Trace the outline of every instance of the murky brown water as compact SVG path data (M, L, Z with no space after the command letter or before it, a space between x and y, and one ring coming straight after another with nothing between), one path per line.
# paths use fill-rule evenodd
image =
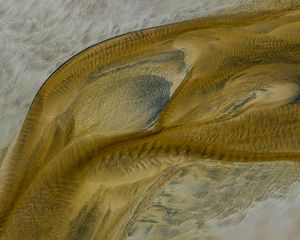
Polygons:
M300 13L296 9L292 11L245 14L201 19L133 33L116 38L88 49L69 61L51 76L35 97L18 138L4 160L1 170L0 221L2 239L126 239L173 239L180 236L195 239L200 237L215 238L209 231L208 222L213 219L224 219L238 210L243 211L252 203L274 194L274 190L285 192L293 182L299 181L300 140L299 106L300 74ZM198 235L181 235L192 229L198 229ZM146 230L142 229L150 222L151 226Z

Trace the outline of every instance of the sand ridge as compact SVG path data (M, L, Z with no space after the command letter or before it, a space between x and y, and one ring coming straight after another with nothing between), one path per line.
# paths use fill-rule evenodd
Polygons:
M300 109L299 103L300 43L298 10L204 18L131 33L96 45L82 52L67 62L52 75L36 95L16 142L9 150L1 166L0 205L0 239L124 239L129 228L156 191L173 175L190 164L208 159L228 161L300 161L299 123Z

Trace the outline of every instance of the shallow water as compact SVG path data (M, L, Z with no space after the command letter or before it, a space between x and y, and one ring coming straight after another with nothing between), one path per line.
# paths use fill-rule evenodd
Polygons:
M299 186L300 166L296 163L277 162L267 163L221 163L206 161L202 163L192 164L183 168L155 192L147 206L139 214L135 222L128 231L128 239L241 239L279 239L296 239L299 235L299 217L300 193ZM123 1L104 1L78 5L67 2L62 6L56 1L39 5L36 1L29 1L25 7L13 2L0 2L2 11L1 16L1 37L6 40L1 51L1 95L0 109L2 109L0 130L3 134L0 140L3 147L12 141L12 137L18 130L31 101L38 88L50 73L56 69L55 64L59 64L75 53L91 44L112 36L132 30L178 20L214 14L220 9L233 9L241 4L240 2L225 1L207 2L192 1L170 6L166 4L146 6L137 1L130 1L130 6ZM248 101L257 105L272 103L285 104L296 97L297 85L275 84L271 91L256 91L227 109L227 113L247 105ZM297 138L297 131L286 136L286 142L275 143L273 147L268 145L272 151L279 150L278 146L285 150L297 152L298 148L290 139ZM194 118L203 121L214 118L221 108L211 112L204 108L187 118L181 118L179 122L184 123ZM278 71L267 77L270 82L281 74L279 66ZM228 147L235 148L239 143L230 144L231 140L221 139L223 143L227 141ZM152 122L156 115L154 110L149 116ZM88 130L79 128L77 134L83 134ZM267 145L263 144L255 146L261 151ZM240 9L251 9L245 2ZM255 69L257 75L267 69ZM192 62L196 57L192 55L186 62ZM251 73L240 81L251 79ZM288 6L274 5L269 6L281 8ZM153 97L153 103L162 98ZM162 79L161 86L167 86ZM165 96L163 90L159 96ZM115 202L116 207L122 203ZM192 47L192 43L184 48ZM92 122L84 122L85 126ZM178 40L177 45L183 44ZM179 85L174 82L173 87ZM144 176L137 176L138 180ZM251 96L255 93L256 99ZM212 99L212 103L218 100ZM147 105L148 110L152 106Z

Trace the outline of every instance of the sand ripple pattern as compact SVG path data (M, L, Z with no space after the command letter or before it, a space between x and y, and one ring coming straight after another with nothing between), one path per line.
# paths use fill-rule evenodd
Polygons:
M0 203L0 239L125 239L130 229L161 187L185 168L205 160L243 162L286 161L300 162L300 154L300 12L293 10L281 12L262 12L258 14L238 14L230 16L206 18L130 33L90 47L69 60L52 75L36 95L17 139L6 155L1 168Z

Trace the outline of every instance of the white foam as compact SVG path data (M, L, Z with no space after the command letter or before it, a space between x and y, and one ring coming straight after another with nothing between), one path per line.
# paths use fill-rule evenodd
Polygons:
M223 220L214 220L210 222L211 232L214 237L218 240L296 240L300 240L300 181L292 185L290 190L286 196L286 198L278 198L273 197L254 204L243 213L234 214Z
M63 1L57 0L29 0L25 1L15 0L4 1L0 0L0 112L0 150L4 149L12 140L19 130L32 100L38 89L47 78L60 64L79 51L95 43L120 34L148 27L200 17L222 14L226 12L238 11L286 8L296 4L294 0L267 0L263 1L257 0L155 0L148 1L134 0L99 0L79 1L67 0Z

